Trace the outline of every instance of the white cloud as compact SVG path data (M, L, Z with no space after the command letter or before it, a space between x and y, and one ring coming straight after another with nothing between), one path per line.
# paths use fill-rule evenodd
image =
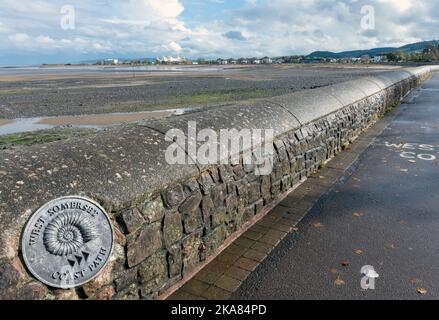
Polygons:
M171 43L170 42L166 48L171 51L174 52L178 53L179 52L182 50L182 47L177 43L173 41Z
M18 43L23 43L27 42L30 38L27 34L23 33L16 33L7 37L10 41L20 44Z
M411 42L436 38L439 21L439 2L422 0L248 0L238 8L224 10L211 21L199 18L184 7L182 0L136 0L114 1L90 1L80 0L72 1L76 10L76 30L64 30L60 29L60 8L65 4L65 0L1 0L0 5L0 55L29 51L87 54L146 56L177 54L191 56L234 56L277 55L306 53L316 50L326 50L337 51L382 46L396 46ZM365 5L373 5L376 13L376 30L362 30L360 24L362 16L361 7ZM220 6L223 0L209 0ZM212 9L207 4L204 10Z

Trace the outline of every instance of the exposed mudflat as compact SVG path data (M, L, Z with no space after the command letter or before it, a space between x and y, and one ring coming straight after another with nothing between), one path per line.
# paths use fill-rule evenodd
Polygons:
M0 119L0 126L6 125L14 122L14 120L8 119Z
M389 70L389 67L379 66L370 67L360 66L314 65L272 65L268 66L218 66L194 67L190 66L141 68L117 67L72 67L50 68L0 68L0 119L8 119L37 117L83 115L122 112L138 112L178 108L192 108L202 106L212 106L235 101L262 98L288 93L303 89L325 86ZM0 120L0 126L7 121Z
M131 113L109 114L92 115L72 116L64 116L43 118L36 123L40 124L58 126L64 126L68 125L77 126L106 126L119 123L141 121L141 120L159 118L168 116L172 114L172 111L159 111L155 112L145 112Z

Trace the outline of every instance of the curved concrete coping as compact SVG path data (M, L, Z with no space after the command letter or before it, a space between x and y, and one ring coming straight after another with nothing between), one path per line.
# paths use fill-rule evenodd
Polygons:
M389 72L377 75L372 77L368 77L368 79L370 79L376 83L382 86L383 89L390 87L402 81L408 80L409 79L413 77L414 75L409 72L405 71L391 71L393 72Z
M228 145L228 140L220 140L221 135L224 130L228 131L234 135L239 134L245 134L244 129L249 133L256 138L261 137L261 144L267 139L271 140L270 135L266 135L265 129L273 129L273 137L300 127L301 125L294 116L281 106L269 101L258 101L251 103L240 103L222 106L221 108L204 110L199 112L190 113L182 116L144 122L142 125L160 132L168 136L171 141L175 132L170 130L176 129L185 134L187 138L183 141L177 139L176 143L185 150L189 150L188 145L190 141L199 151L208 139L219 142L214 144L218 149L217 159L222 162L228 160L233 154L220 152L220 150L229 150ZM202 170L209 166L204 161L197 159L193 152L189 152L189 156L197 165ZM199 135L197 139L193 134L189 134L189 130L195 130ZM261 130L259 134L255 129ZM210 129L207 131L200 131L205 129ZM247 151L245 148L240 151ZM233 128L233 132L228 130Z
M319 89L305 90L290 94L284 95L278 97L270 98L270 101L281 105L298 119L302 125L306 124L338 110L343 107L343 103L334 96L329 93L327 89L323 88L317 88Z
M342 106L347 106L352 104L363 99L368 96L362 89L351 82L345 82L322 88L324 90L331 95L341 102Z
M37 145L15 150L3 151L0 158L0 220L12 222L10 228L17 231L21 229L29 215L44 203L57 197L74 194L89 196L102 201L104 206L110 202L114 209L136 201L145 194L155 192L166 187L167 183L178 181L187 177L197 175L199 171L195 165L170 165L164 160L165 150L169 145L162 134L146 127L134 125L126 125L82 139L78 138L49 144L42 146Z
M350 81L351 85L357 88L363 92L367 96L371 96L378 93L382 90L385 89L380 87L377 83L373 82L370 78L360 78L362 79L358 79Z

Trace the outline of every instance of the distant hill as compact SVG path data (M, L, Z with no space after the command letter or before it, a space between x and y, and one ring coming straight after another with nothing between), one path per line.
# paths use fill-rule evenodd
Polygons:
M327 51L316 51L308 55L307 58L334 58L338 59L343 58L359 58L365 55L373 56L395 52L400 51L411 53L422 51L430 45L439 45L439 40L433 40L431 41L427 41L410 44L400 47L389 47L377 48L365 50L359 50L339 52L338 53Z

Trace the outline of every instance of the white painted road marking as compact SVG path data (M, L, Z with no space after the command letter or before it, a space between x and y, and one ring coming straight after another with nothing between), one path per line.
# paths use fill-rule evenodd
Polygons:
M384 145L390 149L395 149L404 150L400 154L400 158L408 159L412 160L417 159L425 161L433 161L437 159L436 155L429 153L425 152L438 152L436 150L439 146L429 144L407 143L402 143L398 144L392 143L386 141Z

